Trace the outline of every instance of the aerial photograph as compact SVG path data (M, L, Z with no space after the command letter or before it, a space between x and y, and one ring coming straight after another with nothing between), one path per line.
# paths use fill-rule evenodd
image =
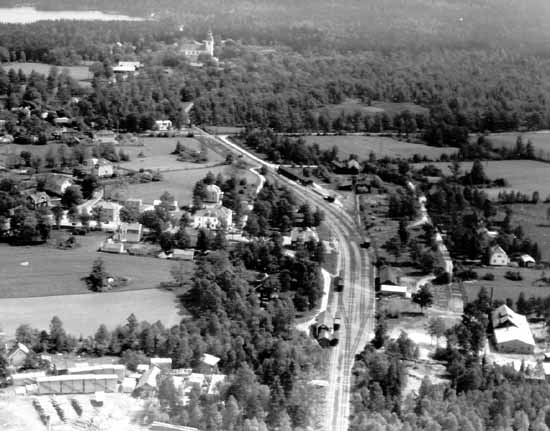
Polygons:
M550 0L0 0L0 431L550 431Z

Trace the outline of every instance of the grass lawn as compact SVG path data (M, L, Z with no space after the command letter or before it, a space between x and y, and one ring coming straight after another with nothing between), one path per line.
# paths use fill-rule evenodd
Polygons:
M28 76L33 70L40 74L48 75L53 65L43 63L23 62L13 62L11 63L5 63L1 64L2 68L7 71L12 68L17 71L20 69ZM64 70L68 70L70 76L78 81L90 81L94 75L89 70L88 66L56 66L61 73Z
M168 170L196 168L207 165L211 165L220 163L224 161L224 157L208 148L208 162L205 164L200 164L189 162L178 162L176 156L170 153L174 150L178 141L185 147L191 150L201 151L201 144L193 138L179 137L166 138L156 137L146 137L144 138L139 138L139 142L145 144L142 146L120 146L124 151L130 155L130 161L120 163L121 166L131 169L151 169L164 171ZM143 153L146 156L138 158L139 153Z
M490 179L505 178L509 183L509 187L505 188L492 188L486 190L490 197L496 197L501 190L514 190L531 195L534 191L538 191L542 200L546 199L550 194L550 165L544 162L528 160L504 160L502 161L491 161L483 162L483 166L486 174ZM432 164L441 169L444 174L449 174L449 163L440 162ZM462 171L470 171L473 163L471 162L461 162ZM427 163L421 163L412 165L416 168L421 168Z
M492 288L494 299L498 299L505 300L509 297L515 302L522 291L526 297L534 296L539 297L545 297L550 295L550 287L541 287L533 285L536 280L540 279L543 271L539 270L522 268L498 267L491 267L490 266L473 268L478 274L480 278L489 273L493 273L496 279L492 281L480 280L464 282L463 286L469 301L474 300L483 285L491 295ZM505 278L504 275L508 271L519 271L524 279L520 281L512 281Z
M53 316L57 315L62 321L66 330L69 334L88 336L93 335L100 324L104 323L111 329L125 322L126 318L133 312L139 320L145 320L153 323L160 320L164 325L169 326L179 323L182 317L179 313L179 304L176 296L171 292L154 289L134 291L72 295L32 298L8 298L0 299L0 308L2 312L0 319L0 327L8 334L13 335L18 326L25 323L40 329L48 329L49 323ZM146 268L142 273L148 272Z
M247 178L250 190L253 190L258 180L256 176L249 171L236 168L237 167L224 165L215 167L187 170L168 172L163 173L164 180L160 182L155 182L140 184L131 184L124 187L119 190L120 194L125 198L141 198L146 203L152 203L154 199L158 199L163 192L167 191L176 197L180 205L190 204L192 199L192 192L196 182L202 179L210 172L216 175L221 172L225 176L229 176L234 175Z
M453 154L457 152L457 148L451 147L443 148L431 147L426 145L410 143L392 138L388 137L370 136L308 136L304 138L309 144L318 143L321 149L331 149L334 145L338 148L340 158L347 158L350 154L354 154L358 155L360 159L367 159L372 151L378 157L385 157L383 156L395 157L410 158L416 154L420 156L425 156L431 159L438 159L443 154Z
M99 257L103 258L107 272L113 275L128 277L131 282L123 289L128 290L150 289L158 286L161 281L170 281L171 277L169 271L172 262L154 258L100 253L96 251L98 243L106 236L99 234L92 234L84 237L78 237L81 247L71 250L60 250L46 246L16 247L0 244L0 297L9 298L75 294L88 293L85 283L80 279L90 273L93 260ZM193 266L190 262L189 267L190 276L193 270ZM29 262L28 266L22 266L21 262Z

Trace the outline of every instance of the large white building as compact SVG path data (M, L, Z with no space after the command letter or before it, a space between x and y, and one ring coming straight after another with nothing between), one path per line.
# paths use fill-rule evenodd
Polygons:
M515 312L505 305L502 305L492 312L492 322L495 345L499 352L506 353L512 353L529 354L533 353L535 346L535 342L529 325L526 317Z
M214 40L212 32L209 32L207 38L201 42L193 41L182 42L179 47L181 52L187 57L194 61L198 60L199 56L204 54L214 58Z
M219 207L203 209L196 211L193 216L193 227L200 230L201 228L213 230L221 228L231 228L233 223L232 216L232 210L222 206Z

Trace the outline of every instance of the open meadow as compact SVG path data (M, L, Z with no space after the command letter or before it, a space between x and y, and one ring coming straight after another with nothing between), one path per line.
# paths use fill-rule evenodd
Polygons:
M550 160L550 131L546 130L542 131L528 132L522 132L495 133L487 135L487 139L491 142L494 147L500 147L513 148L515 147L518 136L521 136L523 141L524 145L530 140L535 148L535 154L539 159ZM477 139L477 135L472 135L471 139Z
M31 298L8 298L0 299L0 326L5 333L13 335L18 326L25 323L37 328L47 330L52 317L57 315L62 321L67 332L76 335L90 336L94 334L100 324L104 324L110 329L124 323L129 315L134 313L138 320L145 320L151 322L161 321L164 325L169 326L179 323L182 317L179 313L178 299L172 292L155 289L133 291L100 293Z
M178 169L199 168L203 166L215 165L223 162L225 158L208 148L207 153L208 161L204 164L178 161L176 155L171 154L176 147L178 141L188 150L197 152L201 150L201 144L193 138L181 137L172 137L168 138L158 137L140 137L138 142L144 144L139 146L126 146L122 145L118 147L124 150L130 157L130 161L120 163L121 167L138 170L139 168L158 170L162 171ZM144 157L137 157L141 154Z
M390 137L345 135L347 136L305 136L304 138L308 144L317 143L321 149L330 149L334 146L338 147L339 157L347 159L349 155L354 154L358 155L360 159L367 159L372 151L379 158L384 156L393 157L410 158L417 154L422 157L425 156L433 160L438 159L442 154L446 154L450 155L456 153L459 149L452 147L440 148L401 141Z
M89 274L94 259L101 257L105 263L106 271L115 276L129 277L130 281L124 290L137 290L154 288L164 281L170 281L171 277L169 271L172 263L165 260L147 257L100 253L96 251L99 243L104 239L106 235L91 234L77 238L82 247L69 250L62 250L46 246L11 246L4 244L0 244L0 298L12 298L89 293L81 278ZM193 264L189 263L189 271L191 276ZM21 265L28 261L28 265Z
M93 74L89 70L89 66L56 66L44 63L24 62L13 62L9 63L2 63L0 66L7 71L12 68L17 71L20 69L27 75L34 71L40 74L48 75L52 67L57 67L58 71L61 72L67 70L70 76L81 84L85 83L89 85L89 81L93 78Z
M512 190L521 192L530 195L535 191L538 191L542 200L546 199L550 194L550 165L544 162L529 160L503 160L501 161L484 161L483 165L486 175L492 180L499 178L503 178L507 180L510 185L506 188L491 188L486 190L489 196L496 197L500 191L508 191ZM439 168L446 175L450 174L449 167L450 163L444 162L429 163ZM463 172L467 172L471 170L473 162L461 162L461 168ZM420 169L428 163L420 163L412 165L415 169Z
M543 276L543 270L520 268L483 266L485 267L476 267L472 268L478 273L480 280L468 281L463 283L465 293L469 301L474 300L482 287L485 287L490 295L492 294L494 299L505 300L509 297L515 302L522 291L527 298L531 296L540 297L550 296L550 286L538 285L541 283L535 283ZM504 276L507 271L519 271L524 279L520 281L507 280ZM487 273L493 274L496 278L491 281L481 279Z
M172 194L179 203L181 205L191 204L192 198L192 194L195 184L206 176L211 171L216 176L219 172L226 177L234 175L239 178L244 177L248 180L248 188L252 191L258 182L258 178L248 170L239 169L233 166L224 165L222 166L164 172L163 175L163 181L138 184L131 184L107 191L112 195L116 193L119 199L138 198L143 199L144 203L151 203L162 195L166 191Z
M550 207L550 204L539 203L535 205L531 204L517 204L507 205L512 211L512 225L520 225L525 233L526 237L538 243L540 249L542 260L546 261L550 261L550 222L547 216L547 212Z

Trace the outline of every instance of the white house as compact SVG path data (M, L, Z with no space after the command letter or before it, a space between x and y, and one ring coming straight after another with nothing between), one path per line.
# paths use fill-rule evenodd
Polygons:
M118 228L116 237L118 241L123 242L133 242L135 243L140 242L142 233L142 225L139 223L130 223L122 222Z
M117 65L112 68L113 72L116 74L125 74L134 73L138 71L142 66L141 62L137 61L119 61Z
M116 229L121 224L120 215L120 210L124 207L116 202L107 201L103 201L98 202L94 207L98 207L102 209L102 223L108 228L112 229Z
M111 177L114 173L114 168L112 164L108 161L104 159L92 158L83 160L83 165L89 173L95 175L99 177Z
M491 247L489 254L489 265L494 266L506 266L510 264L510 260L507 254L500 246L496 245L496 246Z
M108 130L99 130L101 131L97 131L94 135L94 138L96 142L106 144L111 144L115 145L119 143L117 141L115 132Z
M196 229L200 229L202 228L214 230L223 227L231 227L233 223L232 216L232 210L222 206L215 208L211 208L199 210L194 213L192 226Z
M171 120L156 120L155 123L154 129L160 131L167 131L173 128Z
M209 32L206 40L201 43L196 41L190 41L180 43L179 47L181 52L187 57L194 61L198 60L198 57L203 54L213 57L214 53L214 40L212 32Z
M318 242L319 238L317 232L313 229L308 227L304 229L296 227L291 230L290 235L290 239L291 243L302 242L309 242L311 241Z
M535 342L526 317L515 312L505 305L502 305L492 312L492 322L495 345L499 352L508 353L532 354L535 347Z

